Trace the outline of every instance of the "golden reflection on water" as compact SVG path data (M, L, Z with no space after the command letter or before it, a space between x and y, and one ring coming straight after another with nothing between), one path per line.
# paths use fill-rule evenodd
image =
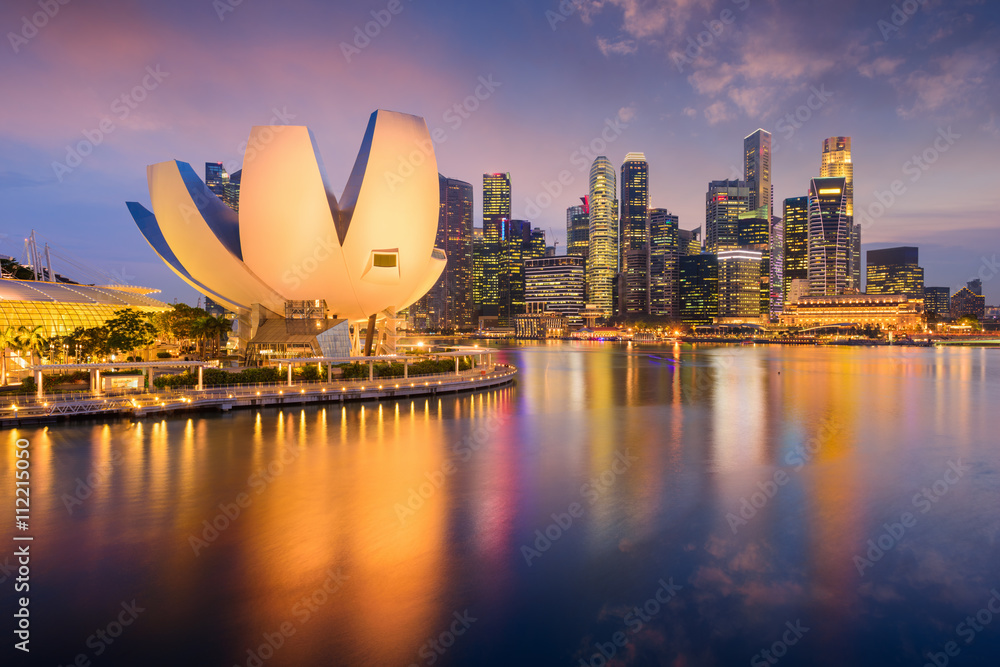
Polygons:
M77 427L73 442L48 429L11 429L0 482L12 488L16 438L32 439L33 526L55 535L69 526L80 566L97 569L103 559L142 559L158 569L155 577L171 583L170 599L181 608L198 608L211 571L228 584L226 608L241 640L293 622L298 636L281 650L287 664L310 664L332 646L349 646L357 664L410 664L424 641L439 632L450 613L457 573L469 569L490 574L465 585L497 607L518 590L518 534L536 527L519 525L581 501L586 509L580 542L592 559L677 526L661 519L677 505L717 506L720 531L734 550L772 542L790 524L801 524L806 579L825 601L830 631L845 621L858 575L851 559L873 520L872 500L880 491L880 470L870 462L905 466L907 455L897 431L925 439L944 435L966 449L985 430L989 351L970 349L907 350L737 349L660 348L654 364L640 347L610 351L581 345L574 349L526 350L518 387L454 397L297 409ZM789 488L735 537L722 517L780 468L791 477ZM107 470L108 478L95 486L85 511L68 519L60 495L73 491L76 476ZM640 460L624 473L615 473L592 505L579 492L580 481L600 479L627 448ZM321 588L332 572L346 576L344 586L303 621L301 601ZM794 470L785 458L791 448L813 440L819 448L802 470ZM195 556L190 541L216 520L226 526ZM481 431L481 448L462 461L460 448ZM241 496L246 500L237 518L220 518L221 507L233 508ZM456 549L456 533L469 531L468 544ZM755 596L774 595L774 589L760 587Z

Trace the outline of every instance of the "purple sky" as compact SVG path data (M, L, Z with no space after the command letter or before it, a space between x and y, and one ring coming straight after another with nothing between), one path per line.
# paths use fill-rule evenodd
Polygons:
M927 284L958 287L980 274L988 304L1000 304L1000 232L999 5L993 1L899 2L809 2L742 0L507 2L271 2L252 0L110 2L71 0L50 17L40 13L47 0L6 0L0 9L0 79L4 83L0 103L0 253L22 257L24 238L32 229L100 271L163 290L163 298L194 302L198 296L162 264L139 234L123 203L131 199L148 205L145 165L174 158L196 165L212 159L238 169L251 125L286 122L312 128L337 195L347 180L370 112L379 107L416 114L446 134L435 149L441 173L473 183L479 210L483 172L511 172L514 216L527 218L565 244L565 209L585 193L589 162L581 148L595 143L618 166L629 151L644 151L650 163L651 204L679 213L682 229L703 225L706 182L739 175L743 137L759 127L773 132L775 201L805 194L810 177L818 175L821 140L847 134L854 143L856 217L874 212L862 235L866 248L918 244ZM96 144L76 167L67 150L87 140ZM83 281L97 280L56 259L56 269ZM879 193L889 193L896 180L895 201L880 211ZM546 184L555 184L564 170L562 191L549 201ZM354 42L366 26L375 37Z

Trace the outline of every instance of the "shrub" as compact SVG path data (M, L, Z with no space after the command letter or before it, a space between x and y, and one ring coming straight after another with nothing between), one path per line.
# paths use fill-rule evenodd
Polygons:
M164 351L160 351L155 355L160 359L167 359L172 357L173 356L170 352Z

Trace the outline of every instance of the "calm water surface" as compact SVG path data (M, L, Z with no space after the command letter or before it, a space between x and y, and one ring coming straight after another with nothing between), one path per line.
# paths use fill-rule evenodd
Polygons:
M422 400L197 415L129 423L82 423L3 432L2 487L13 490L14 439L30 439L32 468L31 663L69 666L81 654L94 665L759 665L1000 665L1000 539L1000 349L633 346L561 343L510 348L501 355L521 369L516 387ZM5 634L9 639L12 581L3 571ZM11 524L4 520L0 538L11 546Z

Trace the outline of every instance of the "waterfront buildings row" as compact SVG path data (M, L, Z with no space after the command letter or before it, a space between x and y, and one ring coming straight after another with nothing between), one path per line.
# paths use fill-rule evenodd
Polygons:
M772 176L771 134L760 128L743 139L743 178L708 182L704 229L682 230L677 215L649 203L650 169L644 153L628 152L619 170L603 155L591 164L587 194L566 211L566 254L556 257L543 232L529 221L512 219L512 184L509 172L483 174L482 228L473 227L474 200L472 184L439 175L439 215L435 246L448 255L446 268L429 292L408 308L409 326L424 331L472 331L486 322L504 328L514 328L520 315L556 314L569 326L582 326L585 309L605 319L637 320L651 318L695 324L718 322L798 322L824 308L833 312L843 304L843 317L857 317L856 308L874 308L869 320L883 323L891 300L839 299L862 295L860 232L853 219L853 162L850 137L831 137L823 140L818 175L810 180L804 195L784 199L775 216ZM919 301L922 308L938 317L983 312L982 299L966 288L951 298L948 288L925 287L915 247L902 247L868 251L867 296L903 296L904 311ZM238 212L241 172L227 174L221 163L206 163L206 187Z

